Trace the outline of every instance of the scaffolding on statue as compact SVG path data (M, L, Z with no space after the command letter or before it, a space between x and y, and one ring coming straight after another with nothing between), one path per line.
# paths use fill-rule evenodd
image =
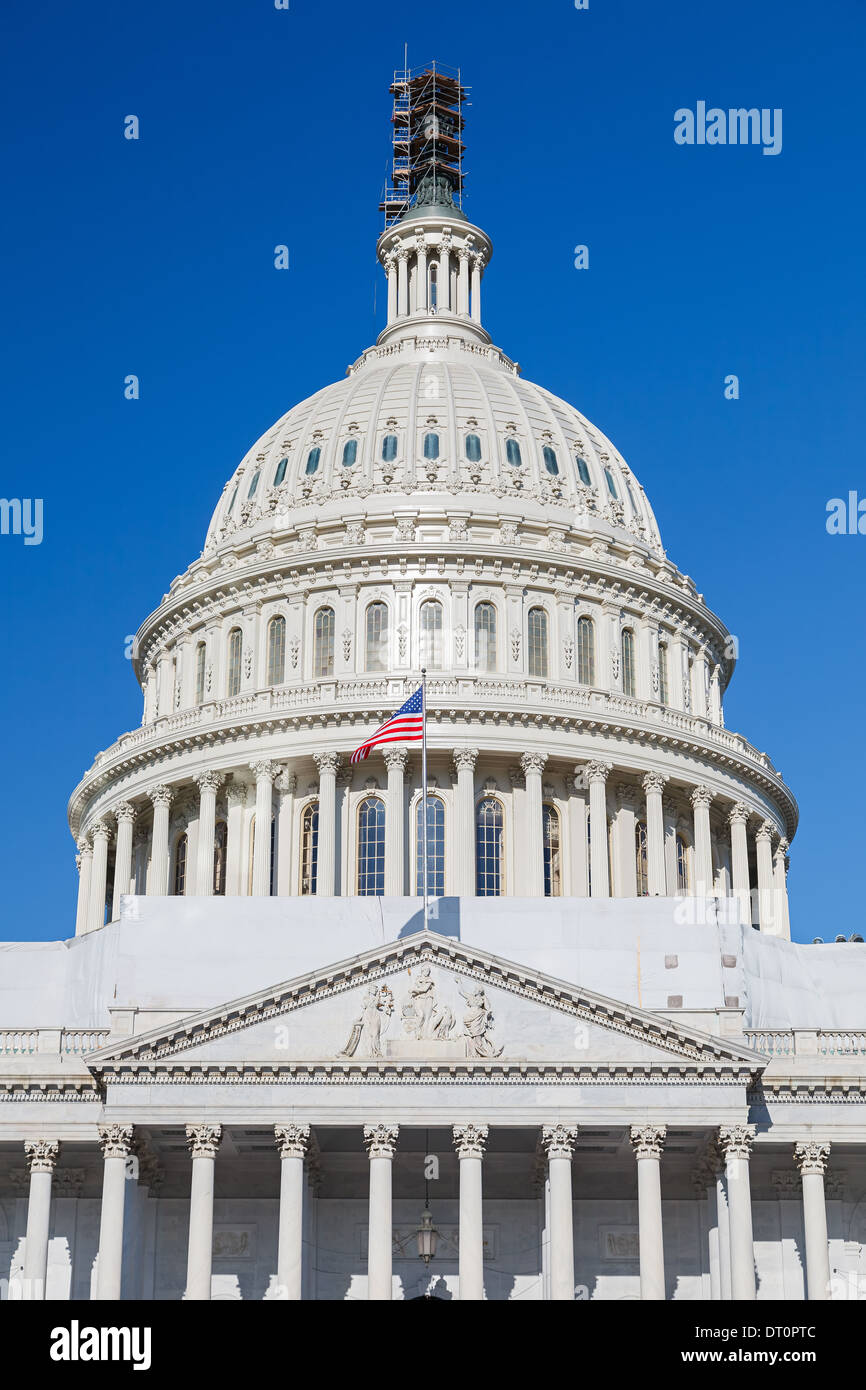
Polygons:
M385 215L385 227L390 227L407 209L424 179L447 179L455 204L462 209L464 184L463 106L467 104L469 89L463 86L460 72L433 61L423 67L397 69L389 89L393 97L392 124L392 166L379 208Z

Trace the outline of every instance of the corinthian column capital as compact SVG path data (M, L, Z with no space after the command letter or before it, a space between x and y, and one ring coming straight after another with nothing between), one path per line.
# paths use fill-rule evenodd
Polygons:
M60 1151L60 1141L39 1139L35 1140L25 1141L24 1146L29 1173L53 1173Z
M149 789L148 795L155 809L159 806L169 807L174 793L174 789L164 784L159 784Z
M407 765L409 753L407 749L400 747L388 747L383 750L383 758L388 771L397 770L404 774Z
M459 1158L483 1158L485 1152L489 1129L486 1124L469 1124L457 1125L453 1126L453 1142Z
M200 1125L186 1125L186 1131L187 1141L193 1158L215 1158L222 1138L222 1127L218 1124L202 1124Z
M542 1147L548 1159L555 1158L572 1158L576 1144L578 1131L576 1126L557 1124L543 1127L541 1139Z
M275 1138L279 1152L281 1158L303 1158L308 1150L310 1135L310 1126L306 1124L275 1125Z
M452 756L455 767L458 773L462 770L474 771L478 756L478 749L467 747L455 749Z
M741 800L732 806L728 814L728 818L730 825L739 824L746 825L749 819L750 813L745 804Z
M585 770L588 783L600 783L605 784L608 776L612 769L612 764L601 760L593 760L586 764Z
M249 764L250 769L257 781L263 778L273 781L280 771L280 765L274 760L263 759Z
M831 1146L829 1142L822 1142L805 1141L796 1143L794 1147L794 1158L801 1175L819 1175L823 1176L826 1170Z
M313 758L319 771L320 777L327 772L336 775L340 767L342 759L340 754L335 752L322 752L313 754Z
M692 789L689 798L694 809L696 810L700 807L708 809L714 798L714 794L711 789L704 784L702 784Z
M215 794L219 790L225 779L224 774L209 770L198 773L194 776L192 780L198 787L200 792L211 791Z
M756 1127L753 1123L745 1125L735 1125L721 1126L718 1135L719 1147L726 1161L732 1159L749 1159L756 1133Z
M393 1158L396 1147L399 1131L398 1125L377 1124L364 1126L363 1137L369 1158Z
M642 785L646 796L655 793L662 795L669 778L665 775L657 772L651 772L644 775L642 781Z
M123 821L132 823L135 819L137 813L137 809L134 804L127 801L122 801L113 808L113 813L118 825Z
M524 775L528 775L532 773L542 774L548 760L548 754L527 751L521 755L520 762Z
M637 1125L630 1128L630 1139L636 1158L641 1159L649 1158L660 1159L664 1146L666 1135L666 1126Z
M134 1132L132 1125L112 1124L98 1126L98 1139L104 1158L125 1158L129 1156L132 1148Z

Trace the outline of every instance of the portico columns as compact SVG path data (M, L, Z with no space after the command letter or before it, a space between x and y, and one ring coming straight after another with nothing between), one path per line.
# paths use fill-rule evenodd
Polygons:
M129 1125L111 1124L98 1126L98 1136L103 1155L103 1180L97 1269L96 1300L117 1300L121 1298L121 1285L126 1172L127 1159L130 1155L133 1137L133 1127Z
M93 852L89 839L83 835L77 842L78 853L77 858L79 877L76 917L76 936L86 933L88 918L89 892Z
M149 795L153 805L153 821L150 872L147 887L148 895L167 895L169 878L169 811L172 795L171 789L163 784L150 789Z
M830 1269L824 1182L824 1176L830 1152L830 1143L798 1142L794 1149L794 1158L801 1174L805 1241L807 1297L809 1301L827 1301L830 1296Z
M394 1125L378 1124L364 1126L364 1144L368 1151L370 1174L368 1248L368 1299L377 1301L390 1300L392 1296L392 1164L400 1127Z
M275 1126L275 1136L281 1159L281 1174L277 1273L278 1297L284 1300L301 1300L302 1292L303 1212L304 1161L310 1139L310 1125L292 1125Z
M572 1182L572 1159L577 1138L577 1127L560 1124L544 1127L542 1131L542 1145L548 1160L549 1198L550 1280L550 1300L574 1301L574 1250Z
M198 787L200 796L196 871L194 893L200 896L212 896L214 888L214 850L216 807L216 794L223 780L223 775L209 770L200 774L193 779Z
M731 1296L734 1301L755 1300L756 1292L749 1171L749 1157L755 1134L755 1125L722 1126L719 1131L719 1145L725 1160L730 1232Z
M610 897L607 812L606 801L606 780L611 768L610 764L600 761L594 761L587 764L586 770L590 796L590 897Z
M662 1212L660 1180L660 1159L666 1134L666 1126L631 1126L630 1137L637 1162L640 1277L641 1300L665 1300L665 1284Z
M748 810L742 802L738 802L732 807L728 817L731 833L732 873L734 895L739 899L741 906L741 921L750 927L752 918L747 837Z
M777 934L777 926L774 916L773 868L772 855L772 837L774 833L774 826L768 819L761 823L756 833L756 852L758 888L759 925L762 932Z
M273 794L273 782L280 769L278 763L268 760L261 760L250 765L250 770L256 778L256 803L253 854L252 896L270 896L271 846L271 829Z
M319 772L319 802L317 858L316 894L320 896L334 896L336 887L336 775L341 763L340 755L332 751L313 755Z
M188 1250L187 1281L184 1297L188 1300L209 1300L211 1296L214 1178L215 1159L222 1135L221 1124L186 1125L186 1134L192 1157L192 1166Z
M37 1140L25 1142L24 1147L30 1174L30 1179L23 1272L23 1301L44 1301L47 1269L52 1179L60 1148L59 1141Z
M732 1297L730 1221L725 1171L723 1159L717 1169L715 1182L716 1190L716 1206L718 1217L719 1249L719 1296L722 1301L731 1301Z
M537 898L544 897L543 827L542 820L542 775L547 759L547 754L525 752L521 757L521 766L525 776L526 794L526 814L527 818L525 848L524 880L526 896Z
M665 775L658 773L647 773L643 779L643 787L646 797L647 819L647 849L648 891L650 896L665 896L666 890L665 842L663 804L663 792L668 779Z
M453 1126L453 1138L459 1161L459 1225L458 1248L459 1301L478 1301L484 1299L482 1193L482 1163L488 1136L488 1125L464 1124Z
M457 772L456 819L454 893L460 896L475 896L475 832L474 771L479 751L474 748L459 748L454 751L453 760Z
M132 874L132 855L133 825L137 809L132 803L123 801L114 808L117 827L113 897L111 921L119 920L121 897L129 893Z
M700 785L691 792L690 799L694 812L695 876L695 895L699 897L712 896L714 890L709 809L714 795L706 785Z
M89 827L93 845L93 855L90 880L87 931L91 931L103 926L105 921L106 886L108 851L108 845L111 834L110 828L105 821L99 820Z
M404 774L408 759L408 749L397 747L389 747L382 751L387 770L388 796L385 830L385 891L387 895L402 896L405 890L404 831Z

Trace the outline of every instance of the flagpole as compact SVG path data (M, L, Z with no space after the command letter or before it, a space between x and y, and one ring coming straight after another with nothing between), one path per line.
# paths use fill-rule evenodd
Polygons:
M426 726L426 668L422 668L421 674L422 680L422 799L423 851L423 871L424 928L426 932L429 928L428 871L428 804L427 781L427 749Z

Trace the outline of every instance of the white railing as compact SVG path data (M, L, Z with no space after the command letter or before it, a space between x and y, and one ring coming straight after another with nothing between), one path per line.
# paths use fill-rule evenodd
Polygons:
M101 1029L6 1029L0 1028L0 1056L64 1055L81 1055L104 1046L110 1035L109 1028Z
M746 1044L758 1052L773 1056L793 1055L795 1051L795 1037L793 1032L775 1031L753 1031L745 1030L744 1035Z
M0 1055L29 1055L37 1052L38 1031L33 1029L17 1030L0 1029Z
M832 1056L866 1056L866 1030L832 1030L794 1029L790 1030L744 1030L744 1038L747 1045L756 1051L769 1056L827 1057Z
M105 1045L109 1035L109 1029L81 1030L67 1030L62 1030L60 1051L69 1054L80 1054L93 1051Z
M862 1030L850 1031L819 1031L818 1038L818 1044L819 1052L823 1055L866 1055L866 1031Z

